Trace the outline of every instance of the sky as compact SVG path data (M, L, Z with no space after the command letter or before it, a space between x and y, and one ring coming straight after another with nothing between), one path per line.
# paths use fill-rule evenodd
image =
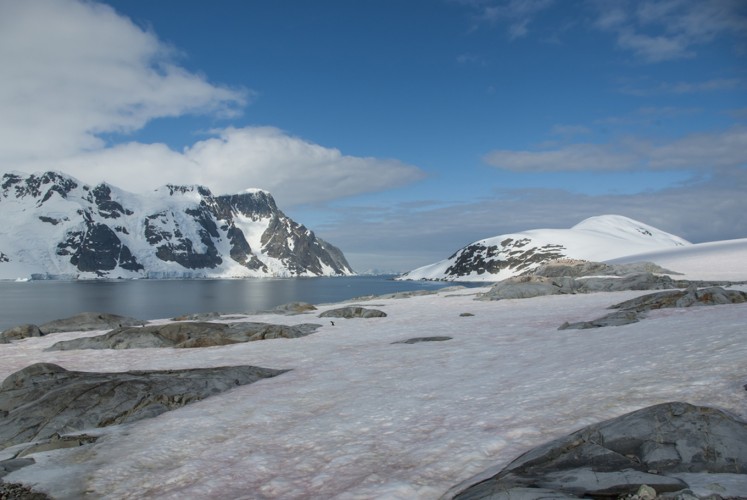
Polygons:
M440 260L475 240L527 229L570 227L591 215L622 214L695 242L747 237L747 68L747 4L740 0L407 0L278 0L274 1L116 0L0 0L0 171L62 171L92 185L104 181L132 192L147 192L167 183L205 185L218 195L259 188L270 191L283 211L341 249L355 270L405 271Z

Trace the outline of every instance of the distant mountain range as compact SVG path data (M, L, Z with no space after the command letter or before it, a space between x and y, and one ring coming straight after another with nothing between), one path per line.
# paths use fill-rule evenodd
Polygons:
M215 196L204 186L166 185L149 194L137 195L105 183L90 187L63 173L49 172L31 175L13 172L3 174L0 180L0 279L108 278L261 277L330 276L354 274L342 252L284 214L269 193L261 190L250 190L240 194Z
M548 261L565 258L599 261L604 261L648 252L692 245L688 241L645 224L620 215L602 215L584 220L570 229L539 229L501 235L477 241L462 248L445 260L419 268L403 274L397 279L416 280L479 281L498 281L527 272Z

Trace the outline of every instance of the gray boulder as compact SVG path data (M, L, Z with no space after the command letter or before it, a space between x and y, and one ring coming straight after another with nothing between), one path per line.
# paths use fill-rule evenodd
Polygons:
M576 285L574 278L566 277L520 276L516 276L501 281L492 286L490 290L484 294L478 295L478 300L521 299L547 295L568 294L575 293Z
M689 488L687 481L692 475L713 474L713 481L718 482L718 474L747 475L747 424L720 410L675 402L652 406L588 427L529 451L512 462L500 472L487 478L466 481L449 492L446 497L462 500L493 499L514 499L537 500L541 498L617 497L635 494L645 484L660 493L685 491Z
M44 335L37 325L31 324L24 324L3 331L0 335L0 343L9 343L13 341L31 337L39 337Z
M152 325L136 328L118 328L104 335L58 342L46 350L107 349L154 348L164 347L185 348L211 347L251 341L279 338L297 338L311 334L322 325L314 324L302 324L293 326L251 322L224 323L202 322L178 322L159 325Z
M344 318L348 319L353 318L369 318L386 317L387 315L385 312L375 309L366 308L358 306L350 306L339 308L326 311L320 314L319 317L326 318Z
M589 277L523 275L505 279L493 285L489 291L479 296L477 300L491 300L529 298L540 296L551 295L631 290L656 290L676 288L682 284L673 280L668 276L656 275L649 272L644 272L621 276Z
M651 262L641 262L621 264L611 264L599 262L571 259L559 259L542 264L526 274L537 276L554 277L566 276L575 278L589 276L623 276L631 274L647 273L670 274L679 274L661 267Z
M181 370L149 371L133 371L121 373L102 373L69 371L57 365L38 362L8 376L0 386L0 450L12 445L51 438L55 435L118 424L155 416L238 386L252 383L263 378L274 377L286 371L247 366L236 366Z
M426 342L435 342L451 340L453 337L445 336L433 336L429 337L419 337L411 338L406 340L393 342L392 344L412 344Z
M617 311L591 321L584 321L571 323L567 322L560 326L558 330L573 329L584 329L611 326L618 326L637 322L646 316L649 311L657 309L667 308L735 304L747 302L747 293L736 290L727 290L720 287L711 287L700 289L692 286L686 290L673 290L644 295L624 302L613 305L609 309L617 309Z
M316 310L317 308L313 305L309 303L303 302L292 302L277 306L269 312L277 314L291 315L300 314Z
M54 320L40 325L39 328L44 334L64 332L102 330L108 330L115 328L129 326L141 326L147 323L138 319L108 313L84 312L67 318Z

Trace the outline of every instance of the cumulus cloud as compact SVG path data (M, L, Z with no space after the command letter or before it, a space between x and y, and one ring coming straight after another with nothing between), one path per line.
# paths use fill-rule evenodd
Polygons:
M269 190L284 204L312 203L395 186L423 177L421 170L394 160L347 156L335 149L313 144L270 127L224 128L178 152L163 144L126 143L107 148L103 134L133 132L155 118L200 114L230 118L240 114L252 93L247 89L236 89L210 83L204 76L187 71L179 65L179 54L150 31L143 30L108 6L89 1L69 0L2 0L0 8L0 169L31 172L51 169L67 172L88 183L108 182L131 191L146 191L166 183L202 183L218 193L237 192L253 186Z
M703 133L691 134L672 141L655 143L651 141L637 138L628 138L613 144L600 145L596 144L570 144L553 149L536 151L522 150L496 150L485 155L484 160L487 164L506 170L528 172L573 171L606 171L660 169L705 169L744 166L747 162L747 127L735 126L725 131L714 133Z
M187 71L176 64L177 54L152 33L144 31L106 5L72 0L4 0L0 5L0 66L3 76L0 80L0 158L6 164L25 159L60 156L104 146L98 134L135 131L154 118L194 113L236 114L246 102L248 91L213 85L201 76Z

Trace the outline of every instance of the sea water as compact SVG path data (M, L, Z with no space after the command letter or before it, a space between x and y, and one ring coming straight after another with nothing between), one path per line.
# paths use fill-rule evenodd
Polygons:
M454 283L421 281L395 281L392 276L356 276L327 278L270 278L223 280L116 280L0 282L0 330L26 323L38 324L84 312L103 312L123 315L145 320L164 318L199 312L248 313L267 310L289 302L306 302L314 304L336 302L369 295L379 295L397 292L428 289L435 290Z

